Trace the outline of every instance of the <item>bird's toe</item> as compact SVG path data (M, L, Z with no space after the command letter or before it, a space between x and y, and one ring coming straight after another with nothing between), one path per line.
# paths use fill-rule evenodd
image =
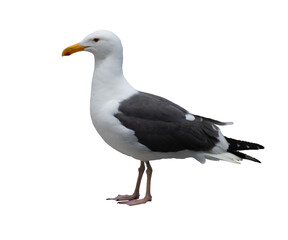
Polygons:
M119 195L113 198L108 198L105 200L109 200L122 201L129 201L134 200L139 198L139 194L133 194L131 195Z
M133 206L148 203L146 202L152 201L152 198L148 197L144 197L143 199L137 199L129 201L127 201L117 202L120 204L125 204L131 206Z

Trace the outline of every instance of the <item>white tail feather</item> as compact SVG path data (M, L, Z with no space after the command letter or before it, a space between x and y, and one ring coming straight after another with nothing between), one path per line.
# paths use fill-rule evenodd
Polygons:
M225 153L215 154L209 154L205 153L205 157L208 159L213 160L217 160L215 161L221 160L230 162L240 164L240 160L241 162L242 160L243 159L233 154L228 152L223 152Z

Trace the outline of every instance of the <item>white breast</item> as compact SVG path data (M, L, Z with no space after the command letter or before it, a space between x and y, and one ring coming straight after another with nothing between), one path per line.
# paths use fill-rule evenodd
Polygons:
M93 124L99 134L107 144L122 153L139 159L139 154L141 155L142 152L150 151L148 148L138 142L133 130L131 130L123 126L119 120L114 116L118 111L119 103L125 99L137 93L137 91L124 81L119 80L119 84L114 84L114 87L108 88L96 82L92 86L90 105L90 112Z

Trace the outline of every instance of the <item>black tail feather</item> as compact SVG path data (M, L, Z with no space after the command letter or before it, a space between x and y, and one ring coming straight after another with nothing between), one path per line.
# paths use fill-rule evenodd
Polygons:
M229 152L241 150L253 150L264 149L264 146L260 145L260 144L248 142L234 139L226 137L225 137L229 144L229 147L227 151Z
M228 151L231 153L243 159L245 159L260 163L262 162L257 159L253 157L248 155L241 152L235 151Z

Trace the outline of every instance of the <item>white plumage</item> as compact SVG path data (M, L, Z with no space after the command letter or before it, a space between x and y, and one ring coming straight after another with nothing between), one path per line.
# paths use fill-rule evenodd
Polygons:
M128 83L123 74L122 68L123 58L123 51L121 41L116 35L111 32L102 30L89 35L79 43L65 49L62 54L63 56L70 55L75 52L84 50L92 53L95 58L95 65L92 83L90 109L92 121L97 131L107 144L122 153L142 161L139 170L139 175L135 191L133 195L117 196L114 200L129 200L127 204L132 205L143 203L152 199L150 192L150 182L148 182L149 188L144 199L131 201L132 200L139 197L139 188L145 161L151 178L152 169L148 161L152 160L166 158L183 158L192 157L203 163L206 159L217 160L222 160L239 163L243 158L254 160L250 156L237 152L237 150L243 150L242 142L246 144L246 148L257 149L263 146L236 140L227 138L223 136L220 130L216 125L226 125L232 123L224 123L215 120L194 115L177 105L163 98L153 95L137 91ZM235 149L234 142L238 143Z

